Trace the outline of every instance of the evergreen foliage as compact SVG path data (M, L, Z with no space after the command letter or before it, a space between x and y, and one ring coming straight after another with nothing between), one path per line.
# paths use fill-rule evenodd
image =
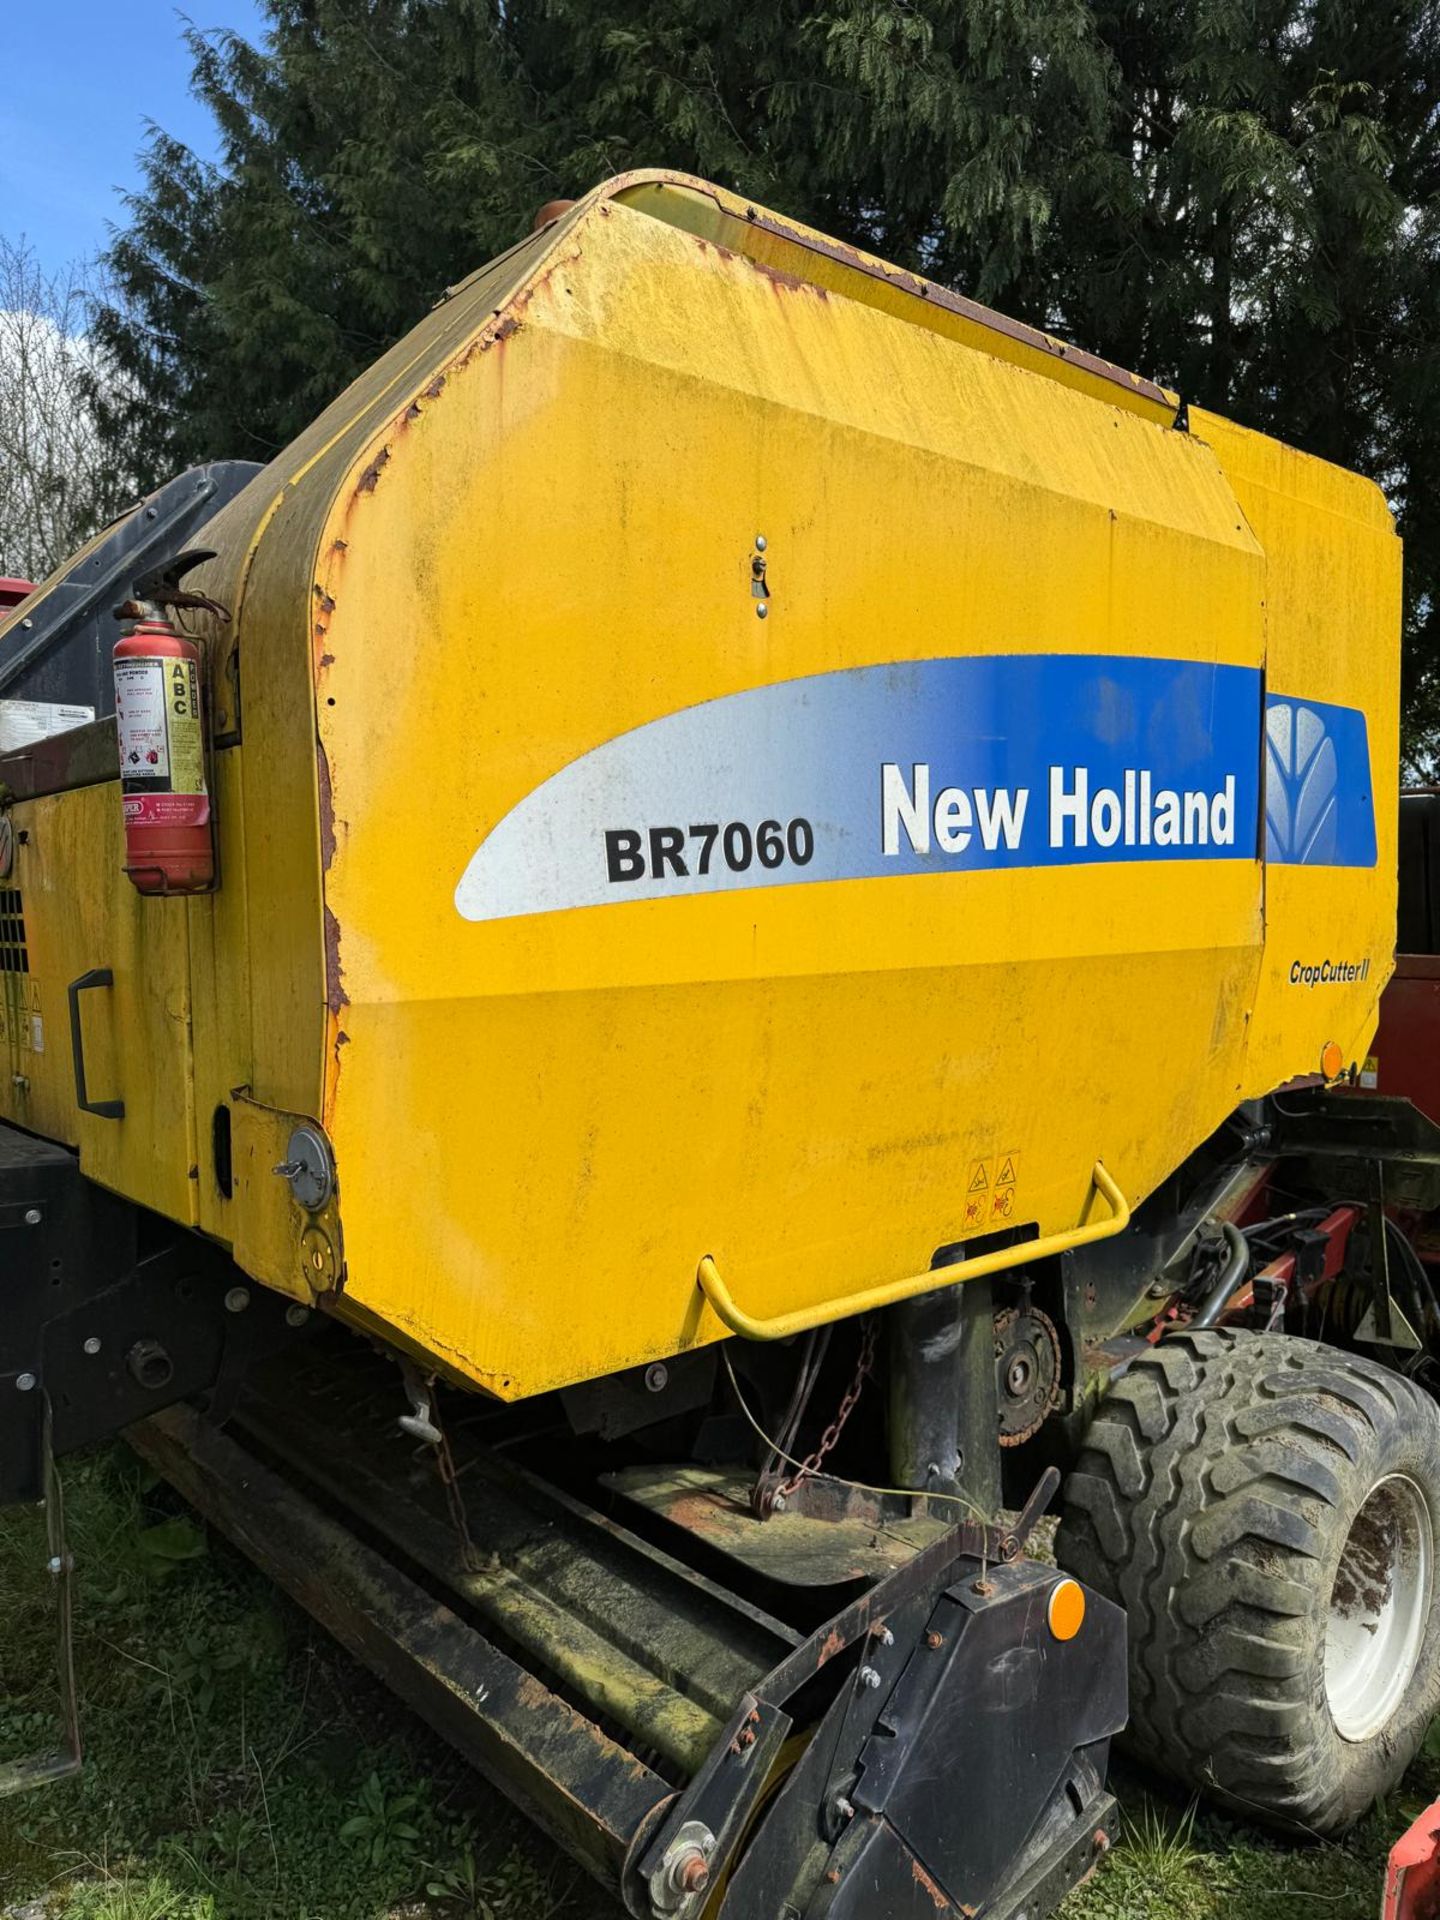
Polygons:
M269 0L265 44L190 30L196 85L223 133L219 162L206 166L157 128L109 264L126 297L100 315L100 335L127 375L104 426L125 460L155 478L204 455L270 456L455 279L526 232L535 207L632 165L670 164L714 179L1176 386L1190 398L1375 476L1386 486L1407 540L1407 719L1417 759L1440 734L1440 144L1440 0L703 0Z

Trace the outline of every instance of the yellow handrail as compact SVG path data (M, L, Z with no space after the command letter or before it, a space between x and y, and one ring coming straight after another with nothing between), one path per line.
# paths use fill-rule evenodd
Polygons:
M1092 1184L1113 1210L1108 1218L1031 1241L1019 1242L968 1261L936 1269L769 1318L754 1318L738 1307L709 1254L700 1261L696 1280L710 1307L731 1332L751 1340L769 1341L786 1338L840 1318L885 1307L930 1291L1106 1239L1124 1231L1131 1221L1131 1209L1121 1190L1100 1161L1094 1163Z

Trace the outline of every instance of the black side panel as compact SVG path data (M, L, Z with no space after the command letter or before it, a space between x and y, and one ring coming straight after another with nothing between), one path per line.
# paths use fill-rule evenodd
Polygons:
M83 1178L73 1154L0 1124L0 1505L43 1497L42 1440L48 1406L53 1453L59 1456L106 1437L177 1400L208 1389L213 1395L241 1376L252 1353L298 1339L307 1315L246 1280L221 1249L142 1212Z
M193 468L170 481L115 523L91 552L39 596L31 596L22 619L11 624L0 643L0 698L92 706L97 719L114 713L111 655L118 631L111 611L128 596L133 577L192 544L192 534L235 496L261 468L253 463L230 461Z
M1089 1591L1081 1631L1070 1641L1056 1640L1046 1621L1056 1570L1022 1559L1000 1567L965 1561L962 1579L887 1616L888 1636L871 1637L852 1683L829 1710L740 1863L721 1909L721 1920L1042 1920L1108 1848L1115 1804L1103 1785L1109 1742L1126 1722L1125 1630L1122 1610Z

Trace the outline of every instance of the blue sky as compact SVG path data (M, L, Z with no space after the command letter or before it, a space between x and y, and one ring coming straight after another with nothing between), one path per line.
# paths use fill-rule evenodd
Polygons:
M124 223L119 191L137 184L136 156L151 120L207 156L215 149L210 118L189 93L189 59L182 41L181 11L167 0L0 0L0 233L13 240L26 236L51 272L106 245L111 223ZM251 39L259 38L261 10L256 0L185 0L184 13L199 27L233 27Z

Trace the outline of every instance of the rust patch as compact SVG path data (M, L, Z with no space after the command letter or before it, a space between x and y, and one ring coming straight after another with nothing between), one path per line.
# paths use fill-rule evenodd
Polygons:
M423 397L430 399L438 399L443 390L446 383L446 375L442 372L436 374L424 391Z
M381 472L391 457L387 446L382 448L372 461L362 472L357 482L356 492L373 493L378 483Z
M336 604L334 598L317 582L313 590L319 604L320 612L327 617L334 612Z
M748 263L778 290L811 294L823 301L828 301L828 289L784 270L757 260Z
M326 999L330 1013L338 1019L342 1011L349 1003L343 983L343 970L340 954L340 923L327 903L324 912L326 970Z
M825 1664L838 1653L844 1650L847 1643L837 1631L832 1631L826 1638L819 1650L816 1663L817 1669Z
M333 665L335 660L335 656L328 652L324 652L319 656L318 665L321 670L327 669Z
M421 417L421 408L418 401L412 401L405 411L403 418L406 422L413 422Z
M912 1877L930 1898L939 1913L949 1913L953 1911L950 1901L938 1884L929 1874L918 1859L912 1858L911 1865Z
M317 770L318 804L322 850L322 869L327 875L334 860L337 847L331 778L327 757L322 747L317 746Z

